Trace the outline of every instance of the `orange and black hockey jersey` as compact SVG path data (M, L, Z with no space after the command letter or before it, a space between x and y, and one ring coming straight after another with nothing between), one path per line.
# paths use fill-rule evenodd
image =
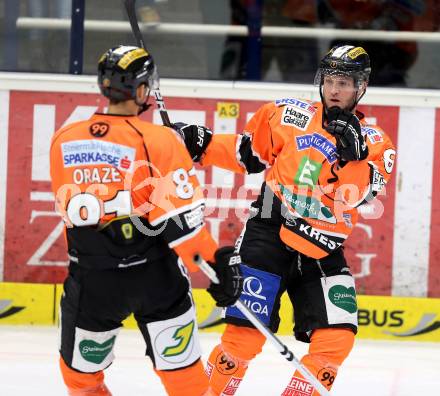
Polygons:
M248 122L243 133L237 135L215 134L201 162L203 166L214 165L240 173L256 173L268 170L262 192L268 188L274 199L270 199L268 194L257 201L264 206L260 211L264 218L276 218L282 210L282 221L280 221L280 236L285 244L304 254L318 259L327 255L342 245L352 231L357 219L357 207L373 198L384 186L390 177L395 157L395 150L388 136L377 126L369 125L360 113L362 131L369 148L368 158L362 161L351 161L342 166L338 160L335 137L328 133L322 126L322 104L293 98L287 98L266 104L260 108Z
M203 213L205 202L190 157L182 144L171 129L146 122L135 116L122 116L102 114L95 114L88 120L69 125L56 132L52 140L50 153L52 188L56 198L56 207L66 223L66 234L70 259L94 267L121 267L134 265L158 258L173 248L189 268L194 268L192 261L195 254L199 254L206 260L212 261L217 246L205 227Z

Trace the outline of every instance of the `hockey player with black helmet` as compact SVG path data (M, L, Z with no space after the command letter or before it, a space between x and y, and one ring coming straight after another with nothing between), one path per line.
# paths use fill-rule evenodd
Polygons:
M52 187L56 200L56 208L64 220L69 262L68 275L64 283L64 293L61 300L61 322L60 365L64 381L71 396L96 395L112 395L104 382L104 371L114 360L113 349L123 321L132 313L145 340L146 351L168 394L174 396L208 396L209 385L202 363L194 308L186 268L196 269L192 260L198 254L212 266L220 282L207 288L219 306L228 306L236 301L241 292L242 280L238 256L232 247L218 248L204 224L203 211L205 203L190 157L172 129L143 121L137 116L147 109L149 93L159 82L152 57L142 48L121 45L107 51L98 63L98 84L101 92L109 101L107 113L95 113L90 119L65 126L56 132L52 140L50 154Z
M121 46L110 50L103 54L98 63L98 84L102 94L115 104L129 100L134 100L135 104L139 107L139 114L148 109L150 105L147 104L150 91L156 89L159 84L159 79L156 66L150 54L142 48L131 47L129 53L125 52L127 47ZM144 86L143 97L137 95L137 89Z
M281 295L287 291L294 308L294 333L297 340L309 343L309 351L301 361L329 390L332 386L339 368L352 349L357 328L357 306L354 280L344 256L343 245L355 226L358 216L357 208L371 200L384 186L390 178L395 158L395 150L388 136L378 126L369 124L362 113L357 110L357 104L366 91L370 69L369 57L364 48L344 45L332 48L321 61L315 80L321 94L321 103L297 98L283 98L264 105L258 109L240 134L200 134L194 125L181 125L178 129L192 158L204 166L214 165L240 173L266 172L260 195L251 205L250 214L236 247L241 256L244 281L242 297L263 323L276 333L280 322L279 313ZM235 307L228 307L225 314L226 326L220 345L216 346L209 357L207 370L214 395L233 394L238 387L250 362L262 349L265 339ZM298 394L319 395L297 370L285 388L283 396Z

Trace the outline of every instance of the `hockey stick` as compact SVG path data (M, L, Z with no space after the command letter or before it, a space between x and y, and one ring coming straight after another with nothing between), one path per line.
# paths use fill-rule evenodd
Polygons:
M303 365L280 339L268 328L260 320L248 307L244 302L238 299L235 305L243 314L275 347L286 360L292 363L295 367L303 376L322 396L331 396L330 392L326 389L318 379ZM213 268L204 261L202 260L200 255L197 255L194 260L195 263L208 278L214 283L218 284L219 282L218 278Z
M138 23L135 6L136 0L123 0L124 4L128 17L132 30L134 36L138 46L144 49L148 52L145 45ZM171 123L165 105L163 98L160 92L159 85L156 89L152 90L162 121L164 126L171 127Z

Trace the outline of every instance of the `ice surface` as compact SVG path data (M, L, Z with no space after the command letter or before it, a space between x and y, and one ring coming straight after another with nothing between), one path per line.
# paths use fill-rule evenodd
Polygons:
M341 369L332 391L334 396L408 396L428 394L433 395L440 394L440 343L376 341L357 340L353 351ZM58 330L53 327L24 327L0 326L0 396L58 396L66 394L58 369ZM106 370L106 381L114 396L166 395L160 382L152 370L150 360L144 356L145 347L140 333L134 330L123 330L118 338L115 351L116 359L112 366ZM263 352L253 362L236 396L279 396L293 373L293 366L282 357L268 342ZM219 334L203 333L201 337L205 360L211 349L219 341ZM290 337L280 337L299 358L306 352L307 345L295 341Z

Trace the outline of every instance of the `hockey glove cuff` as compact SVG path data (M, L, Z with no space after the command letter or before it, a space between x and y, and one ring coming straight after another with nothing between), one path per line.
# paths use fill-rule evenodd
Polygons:
M234 252L234 248L230 246L218 248L215 254L215 263L209 263L215 271L219 280L219 284L211 283L207 290L216 302L216 305L220 307L225 307L234 304L240 296L243 284L243 279L240 267L241 261L240 255Z
M355 161L364 160L368 155L368 147L364 137L361 132L361 128L359 120L356 115L346 110L343 110L337 107L328 108L328 125L326 129L329 133L335 136L337 144L336 149L337 153L342 160L347 161Z
M213 133L210 129L203 126L188 124L179 122L172 125L173 129L175 129L180 135L184 141L187 149L191 157L194 162L199 162L205 152L207 147L211 141Z

